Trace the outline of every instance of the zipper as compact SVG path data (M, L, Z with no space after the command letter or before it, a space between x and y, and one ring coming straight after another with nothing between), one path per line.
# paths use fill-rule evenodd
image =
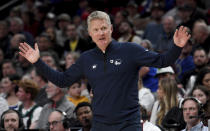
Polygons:
M107 69L106 65L106 60L107 62L106 58L107 60L106 56L107 58L106 52L103 54L104 58L104 72L106 72L106 67Z

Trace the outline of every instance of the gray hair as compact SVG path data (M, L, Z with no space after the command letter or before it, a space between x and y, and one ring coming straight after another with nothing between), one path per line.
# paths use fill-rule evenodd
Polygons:
M95 19L102 19L106 20L107 24L111 25L111 21L109 15L107 13L100 11L95 11L93 12L88 16L87 21L88 27L89 29L90 23L91 21Z

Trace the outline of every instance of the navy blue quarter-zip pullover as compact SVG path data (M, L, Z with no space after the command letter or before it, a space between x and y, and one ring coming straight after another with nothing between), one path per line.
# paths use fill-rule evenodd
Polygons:
M105 54L97 47L88 51L83 53L77 61L77 62L70 67L67 71L63 72L59 72L55 71L50 68L44 63L39 59L34 65L40 70L41 70L45 77L60 87L66 87L71 85L82 77L85 76L93 89L93 93L94 95L92 103L93 115L93 119L96 121L109 124L117 123L132 119L133 118L140 117L138 94L138 86L137 86L139 66L165 67L173 64L178 57L181 51L181 49L174 44L172 48L167 52L163 54L160 54L146 50L142 47L136 44L132 43L120 43L113 40L106 49Z

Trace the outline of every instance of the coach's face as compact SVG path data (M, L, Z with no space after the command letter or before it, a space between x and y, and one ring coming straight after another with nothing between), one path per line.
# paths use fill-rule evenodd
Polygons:
M89 35L90 35L92 39L101 50L105 51L106 48L111 41L112 37L111 39L112 32L113 30L112 25L108 24L108 22L104 19L93 19L93 21L92 19L88 28Z

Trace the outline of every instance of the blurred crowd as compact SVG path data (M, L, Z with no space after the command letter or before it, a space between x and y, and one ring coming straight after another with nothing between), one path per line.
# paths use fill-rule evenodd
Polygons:
M113 26L113 40L121 42L133 42L142 46L146 49L162 53L166 52L173 44L173 35L176 29L182 25L188 27L191 38L183 49L179 57L174 64L166 68L144 67L139 67L139 103L141 106L142 123L144 127L153 128L153 130L169 130L177 126L165 126L165 117L169 111L175 107L184 108L188 101L184 99L191 97L196 98L201 106L202 113L195 115L183 111L184 128L195 119L200 121L206 126L208 126L207 121L210 117L210 48L210 0L144 0L140 1L134 0L118 0L115 4L110 0L23 0L22 3L16 6L11 9L8 16L0 20L0 104L1 128L7 130L13 130L14 128L31 129L46 129L62 131L73 130L89 131L91 127L92 113L91 104L91 100L94 96L88 81L85 77L71 86L64 89L60 88L49 81L31 64L24 58L18 54L18 47L20 42L26 42L34 48L34 42L38 44L42 60L49 66L59 71L65 71L79 58L81 53L96 47L88 34L86 20L88 15L95 10L101 10L105 11L110 15ZM13 116L18 122L9 122ZM190 119L188 115L198 117ZM9 117L8 114L14 114Z

